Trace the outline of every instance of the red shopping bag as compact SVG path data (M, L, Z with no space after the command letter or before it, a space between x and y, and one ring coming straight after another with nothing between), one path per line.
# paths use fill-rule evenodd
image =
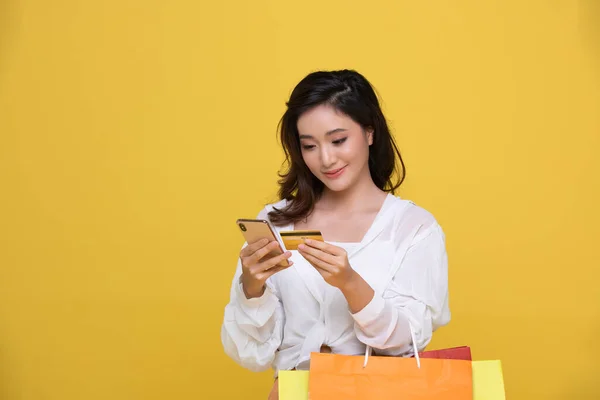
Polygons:
M471 352L470 347L466 346L459 347L449 348L420 352L419 355L422 358L430 358L445 359L468 360L472 360Z

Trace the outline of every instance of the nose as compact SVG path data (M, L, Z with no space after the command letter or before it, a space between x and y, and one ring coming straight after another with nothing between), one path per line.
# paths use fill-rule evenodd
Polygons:
M323 146L321 149L321 162L324 168L326 169L334 165L336 161L335 153L334 149L330 148L330 146Z

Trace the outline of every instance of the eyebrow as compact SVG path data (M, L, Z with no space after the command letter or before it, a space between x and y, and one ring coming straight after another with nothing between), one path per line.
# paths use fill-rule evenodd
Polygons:
M342 128L337 128L326 132L326 136L332 135L332 134L345 131L348 129ZM302 134L300 134L299 137L301 139L314 139L314 137L310 135Z

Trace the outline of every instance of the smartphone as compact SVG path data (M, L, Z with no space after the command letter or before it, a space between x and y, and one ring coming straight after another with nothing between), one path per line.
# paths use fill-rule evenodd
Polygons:
M318 241L323 241L322 233L318 230L296 230L294 231L281 231L280 235L285 246L286 250L297 250L299 244L303 243L306 239L310 239Z
M236 222L247 243L252 243L262 239L276 240L279 243L280 247L271 251L268 255L275 256L280 255L287 250L281 238L277 232L269 222L269 221L261 219L238 219ZM287 258L277 265L285 267L290 265Z

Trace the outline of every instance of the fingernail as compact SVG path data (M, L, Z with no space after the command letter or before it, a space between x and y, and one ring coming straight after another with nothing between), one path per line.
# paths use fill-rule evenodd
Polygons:
M312 243L312 240L310 239L305 239L305 243L310 244Z
M298 247L299 250L304 250L305 246L303 244L299 244Z

